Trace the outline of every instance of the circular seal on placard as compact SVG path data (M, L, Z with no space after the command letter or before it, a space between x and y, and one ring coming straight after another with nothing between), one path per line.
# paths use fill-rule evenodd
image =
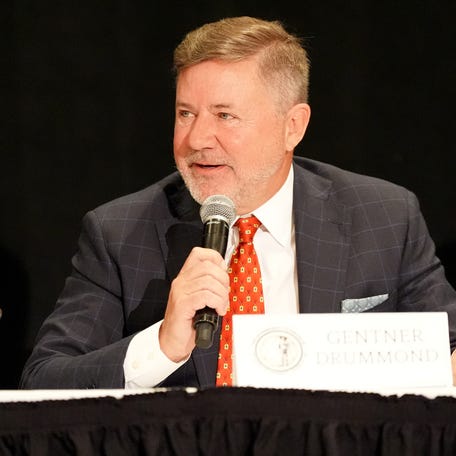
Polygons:
M265 367L273 371L286 371L292 369L299 364L303 356L303 352L302 343L299 337L294 333L287 329L278 328L274 329L269 329L261 333L257 338L255 344L255 354L258 361Z

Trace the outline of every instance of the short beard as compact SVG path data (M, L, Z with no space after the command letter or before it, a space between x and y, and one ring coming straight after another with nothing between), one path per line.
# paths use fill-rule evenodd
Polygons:
M206 195L201 185L197 184L191 174L188 170L184 171L181 167L177 166L177 168L185 184L187 189L193 198L198 204L202 205L206 198L212 195Z
M271 169L262 168L263 172L260 172L255 175L251 176L250 185L248 187L244 186L234 188L230 190L224 189L219 192L209 191L204 182L198 181L192 177L187 168L185 171L178 167L177 168L186 186L192 197L198 204L202 205L207 198L215 194L223 194L232 200L236 208L252 207L257 208L267 200L262 201L261 197L256 190L262 189L267 182L278 169L279 165L277 162ZM257 204L258 200L262 203ZM239 215L244 215L244 212Z

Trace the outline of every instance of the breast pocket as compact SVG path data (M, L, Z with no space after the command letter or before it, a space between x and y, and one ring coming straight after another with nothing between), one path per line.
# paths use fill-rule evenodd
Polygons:
M382 295L371 296L362 298L350 299L346 299L341 302L341 313L379 312L383 312L394 311L394 304L390 298L389 294L380 294Z

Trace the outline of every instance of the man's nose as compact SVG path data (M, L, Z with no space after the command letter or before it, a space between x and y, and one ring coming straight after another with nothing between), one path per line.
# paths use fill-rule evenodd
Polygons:
M214 147L216 142L215 123L213 118L210 114L202 113L197 115L191 125L188 135L188 143L190 148L194 150L200 150Z

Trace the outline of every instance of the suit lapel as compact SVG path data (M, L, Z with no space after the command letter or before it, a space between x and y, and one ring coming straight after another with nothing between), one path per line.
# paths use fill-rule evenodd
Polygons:
M340 303L343 297L349 245L350 223L350 213L337 199L331 191L332 182L300 166L304 161L297 159L294 168L294 203L293 207L295 226L299 296L300 313L311 313L340 312Z
M169 217L159 220L156 225L161 247L165 261L167 273L170 282L177 276L192 248L201 245L203 227L199 215L199 205L194 201L189 193L186 189L183 181L179 179L178 181L167 185L164 189L167 199L169 211Z

